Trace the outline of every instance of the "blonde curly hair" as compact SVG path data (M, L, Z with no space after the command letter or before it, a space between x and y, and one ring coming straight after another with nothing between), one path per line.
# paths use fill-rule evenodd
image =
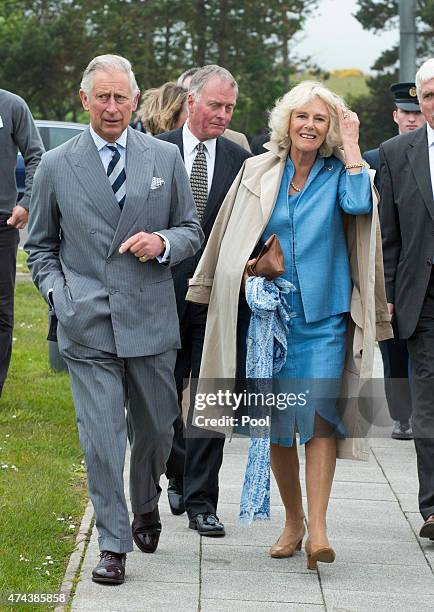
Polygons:
M187 97L187 91L182 87L173 82L167 82L158 88L154 88L146 90L143 95L143 101L138 113L138 115L144 127L149 134L156 135L174 129L178 122L181 113L186 103Z
M270 114L269 122L269 126L271 134L270 140L276 143L280 149L289 149L291 145L289 134L289 125L292 112L297 108L301 108L305 104L317 97L325 103L328 109L330 116L330 124L326 138L319 150L319 154L325 158L333 154L342 146L342 142L339 128L338 113L338 108L346 106L343 98L332 92L319 82L313 81L304 81L293 88L277 101L275 106Z

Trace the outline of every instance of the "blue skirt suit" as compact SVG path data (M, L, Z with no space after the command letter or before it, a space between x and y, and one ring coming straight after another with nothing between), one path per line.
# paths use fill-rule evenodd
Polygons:
M295 432L299 432L301 444L309 441L314 434L321 435L316 429L316 414L332 426L325 429L329 434L334 431L337 436L345 437L345 429L336 410L336 401L344 366L348 312L350 308L352 284L343 223L343 211L349 214L365 214L370 212L372 205L370 180L365 168L358 174L348 174L341 161L334 157L324 158L318 157L311 170L304 188L299 194L292 196L288 194L294 171L293 163L288 156L275 206L261 238L262 243L275 233L278 237L285 257L285 278L294 285L295 290L286 295L292 315L289 324L287 360L277 377L278 391L291 392L290 384L284 384L285 379L303 379L304 386L311 384L313 391L306 404L293 406L277 412L271 426L271 442L292 447ZM326 383L318 383L318 379L328 379Z

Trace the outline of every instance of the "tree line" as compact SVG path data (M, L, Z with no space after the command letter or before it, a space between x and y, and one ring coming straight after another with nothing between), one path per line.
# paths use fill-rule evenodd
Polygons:
M252 136L267 124L267 112L278 98L300 79L302 73L322 74L319 68L297 54L297 43L303 33L306 21L322 5L320 0L0 0L0 86L22 95L27 101L35 116L40 118L77 121L84 118L78 96L78 88L84 68L93 56L103 53L115 53L126 56L132 63L141 91L173 79L187 68L212 63L223 65L233 73L240 86L240 94L232 126ZM361 119L361 149L371 148L396 133L390 114L394 104L388 86L398 79L398 47L385 51L377 60L372 68L375 74L368 79L369 94L349 100ZM364 28L380 35L385 29L398 26L398 0L358 0L356 16ZM418 58L421 62L433 54L434 0L419 0L417 4L418 33Z
M232 127L252 135L266 124L266 113L277 97L288 89L292 76L304 64L293 52L293 37L301 31L308 16L318 5L317 0L79 0L0 0L0 86L25 96L36 117L76 120L80 118L81 109L77 93L83 70L93 56L103 53L117 53L131 60L141 90L156 86L175 78L187 68L212 63L223 65L233 73L240 85L240 95Z
M382 142L397 134L397 129L392 119L393 99L389 88L392 83L399 81L399 44L393 48L385 50L377 59L372 67L374 74L367 82L369 93L350 100L353 109L358 113L361 123L361 149L364 150L376 147ZM399 0L358 0L357 11L355 15L364 28L379 36L383 32L392 28L399 29ZM434 0L419 0L416 4L417 14L417 62L419 67L426 59L434 56L433 36L434 24Z

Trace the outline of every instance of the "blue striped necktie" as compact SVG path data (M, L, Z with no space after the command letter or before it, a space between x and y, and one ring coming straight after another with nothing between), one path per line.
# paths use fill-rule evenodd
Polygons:
M112 158L107 169L107 175L110 181L114 193L120 208L122 209L126 198L126 175L121 156L117 147L117 146L106 145L108 149L112 152Z

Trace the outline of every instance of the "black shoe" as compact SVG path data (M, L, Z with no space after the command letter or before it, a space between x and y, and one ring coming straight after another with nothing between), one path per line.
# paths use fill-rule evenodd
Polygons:
M198 514L191 518L189 522L189 528L192 529L197 530L200 535L205 536L211 536L216 537L221 536L225 536L225 531L223 523L220 522L217 516L211 513L204 513L202 514Z
M183 494L183 481L182 477L178 478L169 479L167 492L169 504L172 514L177 515L181 515L185 512L185 508Z
M111 584L123 584L125 577L126 553L116 553L109 551L101 551L100 556L100 560L99 562L92 572L92 579L94 582Z
M143 552L148 553L153 553L157 549L162 527L161 525L158 505L154 510L148 513L138 514L134 514L132 525L132 533L134 541L139 549Z
M413 439L413 433L411 425L409 421L396 421L391 435L392 439L403 440L409 440Z

